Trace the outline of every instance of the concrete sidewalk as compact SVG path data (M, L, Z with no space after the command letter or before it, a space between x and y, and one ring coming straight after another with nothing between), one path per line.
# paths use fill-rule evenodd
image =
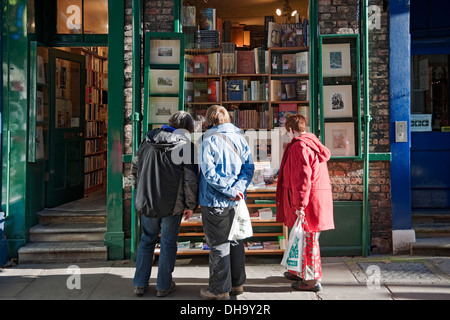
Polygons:
M246 263L247 282L244 287L245 293L231 299L242 300L266 300L266 304L273 300L410 300L417 299L450 300L450 257L374 256L366 258L356 257L326 257L322 259L323 269L322 291L317 293L296 291L290 288L292 282L283 277L284 267L279 264L280 258L249 256ZM114 261L68 264L20 264L14 267L0 269L0 299L25 300L33 299L58 300L76 299L81 300L127 300L131 299L144 300L201 300L199 294L200 288L207 286L209 273L207 256L200 257L178 257L173 277L177 285L176 290L166 298L156 298L155 281L157 273L157 265L153 267L149 290L141 297L134 297L132 283L135 269L132 261Z

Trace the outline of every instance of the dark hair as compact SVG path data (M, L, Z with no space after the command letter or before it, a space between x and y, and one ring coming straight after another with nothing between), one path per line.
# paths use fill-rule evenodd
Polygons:
M292 115L288 117L287 117L285 125L286 131L287 129L288 132L291 127L293 131L301 132L305 132L306 130L306 119L304 116L300 115Z
M169 126L170 126L176 129L185 129L189 131L191 134L194 130L194 121L192 117L188 112L184 111L179 111L174 114L173 114L169 120Z

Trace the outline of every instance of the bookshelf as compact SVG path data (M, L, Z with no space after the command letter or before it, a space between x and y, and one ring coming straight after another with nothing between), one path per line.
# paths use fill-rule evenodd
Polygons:
M107 48L99 47L80 48L80 54L85 55L86 65L85 104L85 137L84 141L85 147L84 170L84 182L85 194L95 191L104 187L106 183L107 154L107 121L108 103L107 99L108 83L108 67Z

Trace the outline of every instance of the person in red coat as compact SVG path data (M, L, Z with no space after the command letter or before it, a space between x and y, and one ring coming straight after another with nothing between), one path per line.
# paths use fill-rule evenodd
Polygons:
M285 148L280 167L276 193L277 221L283 223L291 229L299 216L303 222L304 235L302 268L301 272L289 270L285 274L286 278L297 281L292 284L292 289L317 292L322 289L320 282L322 275L319 241L320 231L334 229L332 192L327 163L330 158L331 154L328 148L324 146L314 134L306 132L306 118L300 115L294 115L287 118L285 126L288 135L291 141Z

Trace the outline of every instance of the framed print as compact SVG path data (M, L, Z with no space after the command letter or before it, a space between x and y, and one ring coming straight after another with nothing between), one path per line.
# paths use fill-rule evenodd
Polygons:
M38 55L37 58L37 82L41 84L46 84L45 73L44 59L42 56Z
M340 122L338 123L325 123L325 146L330 149L332 156L339 156L348 157L355 156L355 147L354 126L354 122Z
M149 106L148 119L148 123L167 123L172 115L178 111L178 107L179 101L177 97L149 97Z
M179 70L169 70L155 69L151 69L149 74L150 80L149 78L150 86L150 93L162 93L177 94L179 91Z
M332 86L323 86L323 112L325 118L334 118L351 117L353 116L352 97L352 85L334 85Z
M350 43L339 43L335 44L323 44L322 51L322 77L328 77L351 76Z
M180 40L171 40L155 39L151 39L150 42L150 64L180 64Z

